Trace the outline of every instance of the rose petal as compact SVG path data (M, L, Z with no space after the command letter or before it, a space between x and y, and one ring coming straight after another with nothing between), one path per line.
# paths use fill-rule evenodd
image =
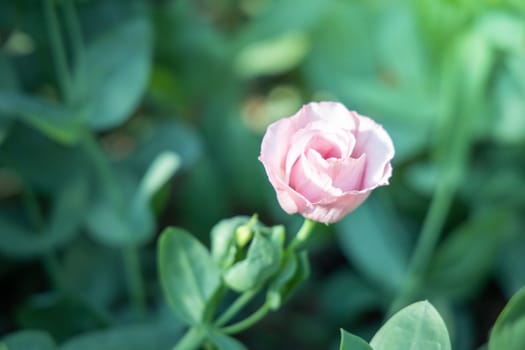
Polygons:
M341 195L342 191L332 186L332 180L327 173L328 164L326 160L321 157L315 150L309 150L307 154L301 156L292 169L290 179L290 187L304 196L308 200L313 203L315 203L324 198L329 197L333 197Z
M300 213L305 217L315 221L321 222L327 224L339 221L349 213L353 211L367 199L371 192L367 192L363 193L349 193L335 199L307 207Z
M358 158L348 158L343 160L335 161L331 165L329 169L329 173L334 186L342 190L344 192L359 191L367 188L362 184L366 174L367 154L363 154Z
M367 154L367 164L365 171L366 175L363 181L363 186L367 188L379 185L384 185L388 183L388 179L391 175L391 170L390 161L394 155L394 146L389 136L382 127L367 117L361 117L359 126L357 141L354 151L353 157L363 154Z

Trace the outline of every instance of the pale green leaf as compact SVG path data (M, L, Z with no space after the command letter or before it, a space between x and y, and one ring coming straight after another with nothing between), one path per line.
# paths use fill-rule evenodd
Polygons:
M341 329L341 337L340 346L339 350L373 350L371 346L364 340L352 334L345 331L345 330Z
M392 316L373 337L370 344L374 350L418 350L422 349L429 350L451 350L451 345L447 329L443 320L434 307L428 301L421 301L408 306Z
M166 228L161 235L158 246L158 264L161 283L165 294L172 308L181 319L190 324L195 325L202 323L204 318L208 303L213 297L220 285L220 273L213 261L207 249L195 238L184 230L176 228Z

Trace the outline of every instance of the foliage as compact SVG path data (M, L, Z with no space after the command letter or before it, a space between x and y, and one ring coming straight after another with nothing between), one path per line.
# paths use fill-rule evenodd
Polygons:
M338 348L337 329L344 328L357 335L343 332L341 348L406 348L404 341L430 348L469 350L485 345L490 350L523 348L524 310L523 306L525 226L525 4L519 0L310 0L172 1L118 0L4 0L0 6L0 277L3 288L0 319L1 349L89 349L169 348L185 337L183 327L193 325L193 339L205 339L219 349ZM391 186L376 190L363 206L336 225L316 227L308 259L305 251L286 252L300 218L282 213L258 159L262 134L270 122L291 114L309 100L336 100L378 121L392 136L396 150ZM250 317L255 305L265 305L267 316L252 329L234 336L223 329ZM220 318L243 294L248 301L242 311ZM243 216L256 212L261 220ZM425 236L427 244L421 247L419 238ZM423 328L414 331L416 319Z

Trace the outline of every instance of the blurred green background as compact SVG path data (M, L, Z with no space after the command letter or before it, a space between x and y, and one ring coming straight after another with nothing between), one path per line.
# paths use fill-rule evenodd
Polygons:
M518 0L163 0L154 1L98 0L0 0L0 277L1 281L0 334L22 329L47 330L59 344L83 340L81 334L96 332L103 340L133 338L139 348L166 349L177 340L179 327L166 308L156 274L156 235L168 224L183 227L207 243L210 229L220 218L257 212L266 224L286 224L290 233L299 227L302 218L284 214L257 158L263 133L270 122L295 113L301 105L313 100L335 100L381 123L392 136L396 149L392 186L376 190L367 203L338 224L321 228L311 249L312 277L285 307L239 337L251 349L335 349L341 327L367 338L378 329L389 303L401 285L410 255L422 226L430 225L443 235L418 298L431 300L445 318L456 350L474 349L486 342L487 333L507 299L525 282L525 2ZM128 268L139 265L145 280L141 293L127 293L138 283ZM432 220L426 214L431 203L439 203Z

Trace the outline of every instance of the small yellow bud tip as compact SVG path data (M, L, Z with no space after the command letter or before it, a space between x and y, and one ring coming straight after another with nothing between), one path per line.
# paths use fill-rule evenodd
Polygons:
M243 247L249 242L253 235L250 225L248 223L247 225L243 225L238 227L236 231L236 239L238 246Z

